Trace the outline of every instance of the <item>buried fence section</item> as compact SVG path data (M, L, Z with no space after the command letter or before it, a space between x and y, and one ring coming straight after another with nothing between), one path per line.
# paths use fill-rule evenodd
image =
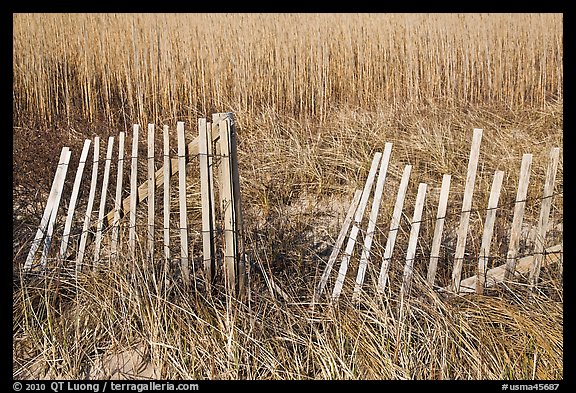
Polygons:
M505 214L498 218L497 212L505 206L499 205L500 193L504 179L504 171L495 170L486 208L472 210L474 185L479 158L482 129L474 129L466 179L464 186L462 208L453 214L448 213L449 194L452 176L448 174L443 174L436 216L422 219L422 212L427 185L423 182L419 185L411 225L402 280L399 294L403 297L409 292L416 264L415 258L417 245L423 235L419 233L421 222L436 221L429 254L421 257L427 261L426 283L434 290L454 294L478 293L483 294L485 289L517 275L530 274L529 283L532 288L537 284L540 265L563 260L562 243L545 248L545 240L554 192L554 185L559 159L559 147L551 150L547 169L543 195L533 200L541 202L540 215L537 230L537 239L532 255L528 254L520 258L518 254L524 211L526 206L532 154L523 154L516 195L514 202L514 213L510 223L501 223L509 226L506 253L502 258L505 263L496 267L489 266L489 261L498 260L497 250L491 250L493 241L496 220L505 219ZM351 263L352 254L360 226L358 215L363 209L358 190L350 206L348 213L313 296L312 305L319 299L328 280L333 264L342 252L342 264L335 283L332 300L337 300L341 292L347 268ZM384 294L397 235L401 227L401 219L412 166L406 164L398 189L383 253L376 289L377 293ZM358 301L364 274L372 253L372 237L376 228L377 207L381 200L380 177L377 184L358 268L352 300ZM479 248L477 255L469 254L476 268L473 276L461 280L461 275L469 221L471 213L485 216L481 237L471 239ZM438 282L436 276L442 246L450 251L453 258L450 275L446 283ZM443 240L443 232L453 233L450 227L446 232L445 223L448 216L460 219L455 232L456 247L452 248L450 236ZM349 240L345 251L340 250L347 234ZM374 176L372 172L366 182L371 186ZM388 166L386 153L380 166ZM362 199L371 191L365 188ZM428 244L427 239L421 239L424 246ZM380 176L384 175L382 168Z

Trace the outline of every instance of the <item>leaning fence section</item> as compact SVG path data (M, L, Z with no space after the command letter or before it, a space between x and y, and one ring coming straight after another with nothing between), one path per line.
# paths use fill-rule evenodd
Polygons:
M451 271L449 282L439 282L437 272L443 246L452 175L444 174L442 178L436 212L429 217L423 217L423 209L428 184L419 183L415 203L411 206L405 203L412 167L406 164L397 189L390 190L391 185L385 185L386 175L392 152L392 143L386 143L383 153L376 151L363 189L355 192L341 230L315 289L312 300L312 304L320 302L330 280L334 285L329 301L333 302L339 299L344 290L347 280L353 281L352 300L358 302L362 292L372 290L376 293L388 294L390 268L398 264L400 293L402 299L409 294L413 279L416 254L419 242L430 245L428 253L421 256L425 262L426 272L422 274L423 282L435 290L455 294L473 293L483 294L485 289L505 280L510 280L519 275L527 275L531 289L537 287L541 266L561 260L562 254L562 243L546 248L546 241L560 149L555 147L551 149L542 196L536 200L540 203L540 212L532 254L524 257L520 256L519 245L526 204L532 157L530 153L522 156L516 195L513 206L500 203L500 195L505 173L497 169L494 173L487 206L483 209L472 210L474 193L483 129L474 129L461 205L458 211L459 223L455 231L456 243L448 254ZM497 220L505 220L496 213L504 208L514 211L511 223L503 222L500 226L509 226L509 237L504 265L489 267L494 255L494 230ZM470 241L469 221L472 213L483 215L484 221L480 247L476 257L465 247ZM377 228L378 215L384 187L385 195L396 197L391 216L380 218L385 227ZM409 233L404 259L394 256L394 250L399 230ZM373 239L376 230L386 237L382 255L372 252ZM423 221L430 221L434 228L432 239L421 239L420 226ZM475 269L475 275L462 279L462 273L464 264ZM373 286L366 285L367 271L372 271ZM365 218L365 208L371 196L372 204L369 215ZM349 270L356 271L356 278L345 276ZM412 218L403 224L402 217ZM372 183L377 176L376 188Z
M87 139L80 154L68 206L60 206L72 153L68 147L63 147L42 218L23 267L23 273L41 272L53 265L59 268L72 266L76 273L105 264L117 264L120 260L136 261L141 254L145 263L163 266L165 271L171 267L171 258L178 258L181 278L188 287L191 283L195 261L190 249L189 210L189 166L199 165L202 225L200 230L202 235L202 274L208 287L218 279L218 272L223 271L222 280L230 294L243 295L246 289L246 266L244 262L241 197L237 157L236 123L232 113L217 113L209 120L202 118L188 131L184 122L176 122L177 156L170 155L170 126L162 125L163 153L157 157L154 143L158 128L148 123L145 156L140 155L140 124L133 125L130 156L126 156L125 147L126 132L120 132L118 138L108 137L104 162L100 156L100 138ZM83 184L88 190L84 211L78 211L85 168L91 164L90 184ZM162 194L162 236L156 236L156 193ZM178 242L171 232L172 204L177 206ZM66 209L63 231L60 237L54 235L57 217ZM129 192L124 192L124 166L129 169ZM140 174L138 164L141 160L146 163L146 170ZM54 256L51 250L53 243L59 243L59 250ZM145 212L145 223L139 223L139 213ZM111 164L115 159L117 170L113 173ZM196 136L187 144L186 137L192 134ZM172 188L177 190L176 201L171 193ZM147 179L138 186L139 177ZM106 211L106 206L114 206L110 211ZM88 159L92 146L92 160ZM136 230L141 226L145 231ZM74 228L75 223L82 227Z

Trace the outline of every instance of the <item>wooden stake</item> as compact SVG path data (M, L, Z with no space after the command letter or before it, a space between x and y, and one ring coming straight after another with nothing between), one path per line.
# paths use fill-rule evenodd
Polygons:
M148 223L147 246L148 262L153 265L154 253L154 221L155 199L155 169L154 160L155 156L154 147L154 124L148 124L148 133L147 137L148 143L147 157L148 165L148 177L147 181L149 186L148 191Z
M134 123L133 128L132 150L131 161L130 193L129 229L129 252L132 260L136 255L136 209L138 201L137 189L138 153L138 143L139 125Z
M163 126L163 148L164 152L163 172L164 177L163 180L164 189L163 200L163 214L164 222L163 227L164 247L165 269L165 273L167 274L169 270L170 252L170 225L169 221L170 217L170 168L171 164L169 148L169 127L166 125Z
M214 262L213 258L214 254L214 248L213 233L214 229L212 226L213 219L212 214L212 208L211 204L213 200L212 195L213 190L210 186L210 175L208 159L208 134L207 123L205 117L198 120L199 140L199 160L200 168L201 190L202 222L203 259L204 269L207 283L210 284L213 276L213 268Z

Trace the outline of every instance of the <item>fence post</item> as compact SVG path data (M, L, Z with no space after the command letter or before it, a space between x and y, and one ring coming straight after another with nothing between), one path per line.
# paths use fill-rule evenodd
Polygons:
M213 190L210 186L211 180L211 176L208 159L208 143L212 141L208 136L208 127L205 117L198 120L199 140L198 149L200 169L201 189L202 225L203 257L203 261L207 285L211 284L213 275L214 255L213 222L212 211L214 199L213 198Z
M164 269L165 270L164 275L168 274L170 258L170 225L169 221L170 213L170 169L171 161L169 153L169 127L166 125L163 126L163 148L164 152L163 159L163 193L164 191L163 200L163 218L164 222L163 226L164 256L165 260Z
M455 293L459 292L464 255L470 215L472 204L472 200L477 166L483 129L474 129L473 133L473 137L468 166L467 175L462 207L460 224L457 233L457 242L455 252L451 288Z

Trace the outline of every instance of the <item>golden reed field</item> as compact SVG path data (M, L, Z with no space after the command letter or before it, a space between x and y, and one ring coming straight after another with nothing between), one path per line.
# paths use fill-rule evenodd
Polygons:
M501 202L514 203L522 153L534 154L525 219L527 232L537 224L549 151L563 144L563 14L13 14L13 375L15 379L149 378L164 379L503 379L563 380L563 275L559 263L543 268L538 292L529 292L524 278L498 286L486 294L441 298L423 282L434 221L424 221L417 253L414 295L406 320L396 315L395 287L386 299L366 297L360 310L344 297L337 308L322 304L312 311L308 303L335 241L354 190L363 186L373 154L391 141L394 145L389 171L390 182L398 184L404 164L413 164L413 176L430 187L423 216L435 215L442 174L452 174L446 246L453 246L464 185L473 127L484 129L468 244L472 260L479 247L493 171L505 170ZM69 173L74 173L84 138L115 136L137 123L175 126L176 121L186 121L187 139L196 136L196 120L216 112L234 112L238 125L238 149L247 249L255 264L269 273L290 298L275 297L256 268L251 276L249 303L228 302L220 294L190 293L177 284L169 294L158 289L154 274L144 268L143 255L101 272L87 272L76 281L54 273L28 281L19 273L39 223L62 146L69 146L73 152ZM494 233L495 267L505 259L512 209L502 209ZM551 215L555 229L563 222L563 155L561 151ZM448 250L438 267L438 281L446 283L453 263ZM189 189L190 220L199 220L199 190ZM373 248L380 256L386 240L387 223L383 217ZM380 216L388 215L394 204L395 190L384 196ZM550 230L547 247L561 242L562 230ZM411 180L406 204L411 211L417 180ZM399 248L406 250L407 233L398 237ZM473 261L464 267L463 277L474 273ZM201 250L201 242L192 238L191 246Z

